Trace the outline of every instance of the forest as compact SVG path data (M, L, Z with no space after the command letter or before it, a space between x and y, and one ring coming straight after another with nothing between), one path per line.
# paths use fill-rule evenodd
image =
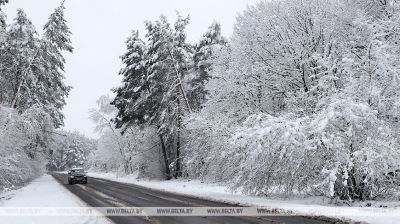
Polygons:
M123 65L118 75L122 78L122 84L112 89L113 95L102 95L88 115L95 124L99 139L91 140L77 133L58 130L63 124L62 109L71 87L64 83L64 53L74 50L69 39L71 34L63 14L63 5L57 8L44 26L44 35L40 37L22 9L18 13L13 24L5 24L4 13L0 17L0 157L1 189L30 179L43 171L43 163L50 170L62 170L78 164L96 171L135 174L144 179L199 179L208 183L218 183L249 195L267 196L316 195L348 201L388 199L400 191L400 119L400 0L281 0L277 1L258 1L237 16L233 34L229 37L223 36L219 22L213 22L196 43L188 42L186 32L191 17L178 14L172 24L163 14L156 21L145 21L145 31L133 30L126 41L126 49L121 58Z
M46 166L59 169L66 168L68 161L81 160L89 153L89 144L96 144L76 133L62 132L58 130L64 123L64 115L62 110L66 103L66 99L72 87L65 84L64 69L65 64L64 53L71 53L73 49L70 38L71 32L68 27L64 15L64 5L62 4L54 10L43 27L43 35L39 35L35 27L22 9L18 9L16 16L11 24L6 23L6 15L1 8L9 0L0 0L0 141L0 191L14 188L25 184L45 172ZM63 154L56 146L62 145L59 143L64 143ZM76 135L80 136L82 141L77 141ZM81 147L82 143L86 147Z
M238 16L233 34L230 38L222 37L220 23L213 23L197 43L187 43L185 29L191 20L178 14L175 22L171 24L163 15L156 21L146 21L144 37L134 30L126 42L126 52L121 56L124 66L119 73L123 78L121 86L115 88L116 98L104 96L98 100L99 107L92 111L92 117L103 137L99 143L97 164L105 169L118 166L119 162L108 163L107 155L111 154L122 161L124 173L139 172L139 177L162 178L196 178L215 183L222 183L246 194L267 196L276 195L319 195L346 200L372 200L391 196L399 187L399 103L400 3L394 0L340 1L317 0L297 1L262 1L252 6Z

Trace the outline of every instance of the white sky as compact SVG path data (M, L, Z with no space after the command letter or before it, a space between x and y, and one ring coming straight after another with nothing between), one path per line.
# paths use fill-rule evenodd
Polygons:
M191 22L187 30L189 42L196 42L214 20L222 23L222 30L225 36L230 36L238 13L246 9L247 5L255 2L258 0L112 0L66 0L66 15L68 23L73 33L72 39L75 50L73 54L67 56L66 74L67 84L74 86L67 100L67 105L64 110L66 116L65 129L70 130L77 130L92 138L97 136L93 131L94 124L88 119L88 109L96 107L96 100L102 95L112 95L111 88L121 85L118 72L122 65L119 58L125 51L125 41L133 29L139 29L143 35L144 20L155 20L162 14L166 15L172 23L175 19L176 11L183 15L190 14ZM8 21L11 22L15 15L17 8L23 8L40 33L48 17L61 0L10 0L10 3L3 7L8 16Z

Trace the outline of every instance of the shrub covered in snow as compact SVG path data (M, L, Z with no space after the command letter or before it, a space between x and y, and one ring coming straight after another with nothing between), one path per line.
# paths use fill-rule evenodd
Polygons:
M42 173L45 161L44 158L46 148L45 145L45 140L50 136L46 131L51 118L38 108L32 108L19 115L15 110L0 106L0 179L0 191L20 185L25 183Z
M313 179L314 170L309 159L311 155L310 151L305 147L305 142L306 136L302 129L302 120L288 117L276 117L263 113L248 117L242 127L238 129L236 133L232 138L232 142L227 153L230 163L235 164L231 174L234 177L232 183L234 188L241 188L245 193L261 195L270 195L270 193L290 193L297 190L302 190L306 188L310 179Z
M232 189L239 190L247 194L262 195L277 195L306 194L323 195L329 197L337 197L344 200L371 200L381 197L387 197L399 189L400 180L398 176L400 153L396 138L392 130L385 122L378 119L377 112L373 110L365 103L358 103L350 99L337 99L323 107L313 116L298 118L292 114L283 115L277 117L262 113L249 116L243 123L231 136L230 141L226 142L221 138L213 140L213 136L220 134L212 131L214 127L203 128L199 123L206 124L204 120L199 119L196 128L192 130L191 139L187 146L186 169L190 176L195 176L212 181L223 181L230 185ZM188 124L188 128L195 128Z
M184 137L184 145L185 151L183 156L185 162L184 166L185 176L200 178L215 182L228 180L230 177L226 175L226 171L232 168L233 164L229 163L229 159L225 153L230 146L229 143L232 130L222 123L215 121L210 121L198 115L190 118L185 126L186 130Z
M315 157L324 162L317 167L320 172L319 178L322 182L317 187L327 196L338 196L342 199L349 200L357 199L366 200L374 199L381 196L389 195L394 192L392 191L399 188L400 180L393 175L388 174L400 169L399 159L400 155L399 146L396 141L397 137L385 122L377 118L377 111L372 110L366 103L358 103L352 100L346 99L335 101L319 112L311 122L308 127L307 133L308 137L307 148L314 148L317 154Z

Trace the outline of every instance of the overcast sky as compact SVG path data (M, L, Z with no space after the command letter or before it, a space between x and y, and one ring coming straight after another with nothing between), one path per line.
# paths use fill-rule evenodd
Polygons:
M258 0L112 0L66 0L66 16L70 27L73 33L72 39L75 50L73 54L65 56L67 60L66 71L66 82L73 87L64 110L66 116L65 129L70 130L77 130L92 138L97 136L93 131L94 124L88 119L88 109L96 107L96 100L102 95L112 95L111 88L120 85L120 78L118 74L121 64L119 57L125 50L125 42L132 29L139 29L143 35L144 20L155 20L162 14L166 15L172 23L178 10L182 16L190 13L191 21L187 31L189 42L196 42L214 20L220 22L225 36L230 36L238 13L246 9L247 5L255 2ZM17 8L23 8L40 33L48 17L61 0L10 0L9 4L4 7L4 11L7 13L9 22L14 18Z

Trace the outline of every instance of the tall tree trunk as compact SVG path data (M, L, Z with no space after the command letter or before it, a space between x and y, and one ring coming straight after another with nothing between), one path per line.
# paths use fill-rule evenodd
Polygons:
M372 44L370 44L368 50L368 71L367 71L369 75L369 88L368 99L367 101L369 106L372 106L372 88L373 90L372 83L372 79L373 71L371 63L372 59L371 52L372 48Z
M180 159L181 153L180 154L181 146L180 138L182 122L181 106L181 102L178 93L177 98L177 110L178 108L177 117L177 132L176 151L176 168L174 176L176 178L182 176L181 157Z
M165 168L165 172L166 178L167 180L171 178L170 170L169 165L168 159L166 151L166 147L164 141L164 140L161 134L159 134L160 141L161 145L161 149L164 161Z
M309 89L307 85L306 79L305 75L306 77L305 70L305 66L303 63L302 68L302 79L304 91L307 92L309 91Z
M176 153L176 167L174 175L175 178L182 176L181 160L180 156L180 133L182 116L181 111L181 106L180 97L182 97L187 109L189 113L192 113L192 109L190 105L184 89L183 85L179 68L175 59L172 51L169 48L168 52L171 58L173 66L175 71L176 79L177 104L178 109L177 120L178 131L177 132Z
M177 150L176 154L177 158L176 163L176 169L175 178L181 177L182 175L182 171L180 153L180 132L178 129L177 144Z
M263 86L262 88L261 74L259 72L257 75L257 84L258 82L257 89L257 107L259 110L259 112L263 112L262 105L262 90Z

